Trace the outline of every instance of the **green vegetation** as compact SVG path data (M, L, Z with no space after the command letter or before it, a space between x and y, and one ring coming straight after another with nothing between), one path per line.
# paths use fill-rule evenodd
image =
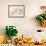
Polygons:
M10 39L12 36L16 36L18 32L15 26L6 26L5 32L6 31L5 33L7 37L8 36Z
M43 14L36 16L36 19L40 21L46 20L46 14Z

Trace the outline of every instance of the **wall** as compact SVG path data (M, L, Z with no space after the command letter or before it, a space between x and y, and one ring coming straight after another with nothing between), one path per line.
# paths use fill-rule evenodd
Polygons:
M30 35L36 33L36 29L45 29L46 30L45 28L43 28L39 27L38 23L36 21L35 17L36 15L41 13L40 8L38 8L42 5L46 5L46 0L0 0L0 34L2 34L3 33L4 35L4 29L6 25L15 25L17 28L19 32L18 34L20 37L23 33L24 36L32 36ZM8 18L8 5L25 5L25 18Z

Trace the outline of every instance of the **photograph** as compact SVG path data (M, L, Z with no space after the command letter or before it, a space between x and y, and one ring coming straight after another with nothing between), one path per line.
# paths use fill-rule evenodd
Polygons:
M18 18L20 17L20 18L25 16L25 6L23 5L8 5L8 17L15 18L13 17Z

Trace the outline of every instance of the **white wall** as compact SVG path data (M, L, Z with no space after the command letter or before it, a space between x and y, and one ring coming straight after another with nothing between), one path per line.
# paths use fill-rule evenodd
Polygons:
M4 33L4 29L6 25L15 25L17 28L19 32L19 35L22 33L25 35L31 36L32 33L36 33L36 29L39 29L40 27L39 26L38 23L36 22L35 17L36 15L41 13L40 8L39 8L41 5L46 5L46 0L0 0L0 32L1 34ZM25 5L25 18L8 18L8 5ZM43 28L43 29L45 29ZM2 32L2 33L1 32Z

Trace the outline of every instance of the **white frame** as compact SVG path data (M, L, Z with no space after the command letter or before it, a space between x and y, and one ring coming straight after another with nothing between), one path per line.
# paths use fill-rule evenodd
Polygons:
M25 6L24 5L8 5L8 16L9 18L24 18L25 17ZM18 15L16 15L19 9L19 14ZM16 9L17 9L17 12L16 12ZM20 9L22 12L20 12ZM14 12L11 12L14 11ZM14 9L15 9L15 10ZM11 13L12 13L12 14ZM14 13L14 14L13 14ZM19 15L20 14L20 15Z

